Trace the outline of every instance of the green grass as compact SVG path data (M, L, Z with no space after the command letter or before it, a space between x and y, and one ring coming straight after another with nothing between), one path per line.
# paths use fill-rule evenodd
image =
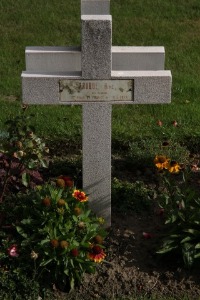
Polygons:
M161 119L168 128L169 133L171 129L170 124L175 118L180 125L176 132L177 139L184 139L189 136L199 140L200 132L199 118L200 112L200 86L199 82L200 76L200 57L199 53L200 45L200 2L196 0L179 0L175 1L149 0L111 0L111 12L113 19L113 45L164 45L166 52L166 69L170 69L173 75L172 104L168 105L149 105L113 106L113 141L127 141L145 137L154 137L158 132L155 126L157 119ZM3 130L4 122L9 115L16 114L21 102L21 73L25 68L25 47L36 45L80 45L81 40L80 11L80 0L57 1L53 0L36 2L29 0L2 0L0 4L0 33L1 37L0 58L0 99L1 103L0 120L0 130ZM43 136L65 138L75 140L81 137L81 107L43 107L30 107L28 111L36 113L35 122L38 132Z

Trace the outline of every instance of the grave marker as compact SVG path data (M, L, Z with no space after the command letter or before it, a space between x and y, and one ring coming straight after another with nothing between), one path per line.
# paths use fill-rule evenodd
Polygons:
M112 18L109 14L110 0L81 0L82 43L81 49L77 47L27 47L26 52L26 71L22 73L23 102L27 104L81 104L83 108L83 189L90 194L90 206L98 215L105 218L107 227L111 225L111 124L112 104L138 104L161 103L169 103L171 99L171 71L164 71L164 47L112 47Z

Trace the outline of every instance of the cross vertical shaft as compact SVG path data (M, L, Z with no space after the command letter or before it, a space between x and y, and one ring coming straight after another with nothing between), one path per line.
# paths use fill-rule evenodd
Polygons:
M111 125L112 105L107 103L88 103L83 105L83 188L89 195L91 209L100 216L104 217L106 226L111 226ZM100 79L111 79L112 57L111 58L112 35L112 26L111 17L109 14L109 1L87 0L82 0L81 6L82 22L82 78L91 80ZM95 2L96 6L93 6Z

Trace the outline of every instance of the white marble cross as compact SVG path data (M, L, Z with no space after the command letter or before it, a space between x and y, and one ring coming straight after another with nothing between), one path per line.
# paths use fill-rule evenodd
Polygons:
M104 218L107 226L111 226L111 122L112 104L137 104L170 103L171 99L171 72L164 70L165 51L163 47L124 47L112 46L112 18L110 14L110 0L81 0L82 43L81 48L77 47L26 47L26 70L22 74L23 102L27 104L39 104L58 105L81 104L83 108L83 188L90 196L90 205L93 211Z

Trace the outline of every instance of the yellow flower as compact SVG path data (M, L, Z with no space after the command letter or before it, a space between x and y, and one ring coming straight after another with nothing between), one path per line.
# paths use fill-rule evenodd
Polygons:
M100 217L96 220L98 220L99 224L103 225L105 223L105 219L102 217Z
M171 173L177 173L181 170L181 166L175 161L171 161L168 166L168 171Z
M97 245L93 245L95 246L92 246L91 250L88 255L90 259L94 261L96 263L100 263L106 256L106 255L101 247Z
M38 257L38 253L36 253L36 252L32 250L31 253L30 257L31 255L31 259L36 260Z
M155 165L159 170L168 169L169 162L169 158L165 157L167 156L163 156L159 155L161 156L156 156L154 160L154 163Z
M73 194L71 195L80 202L86 202L88 200L88 196L85 196L87 195L83 192L79 190L74 190Z

